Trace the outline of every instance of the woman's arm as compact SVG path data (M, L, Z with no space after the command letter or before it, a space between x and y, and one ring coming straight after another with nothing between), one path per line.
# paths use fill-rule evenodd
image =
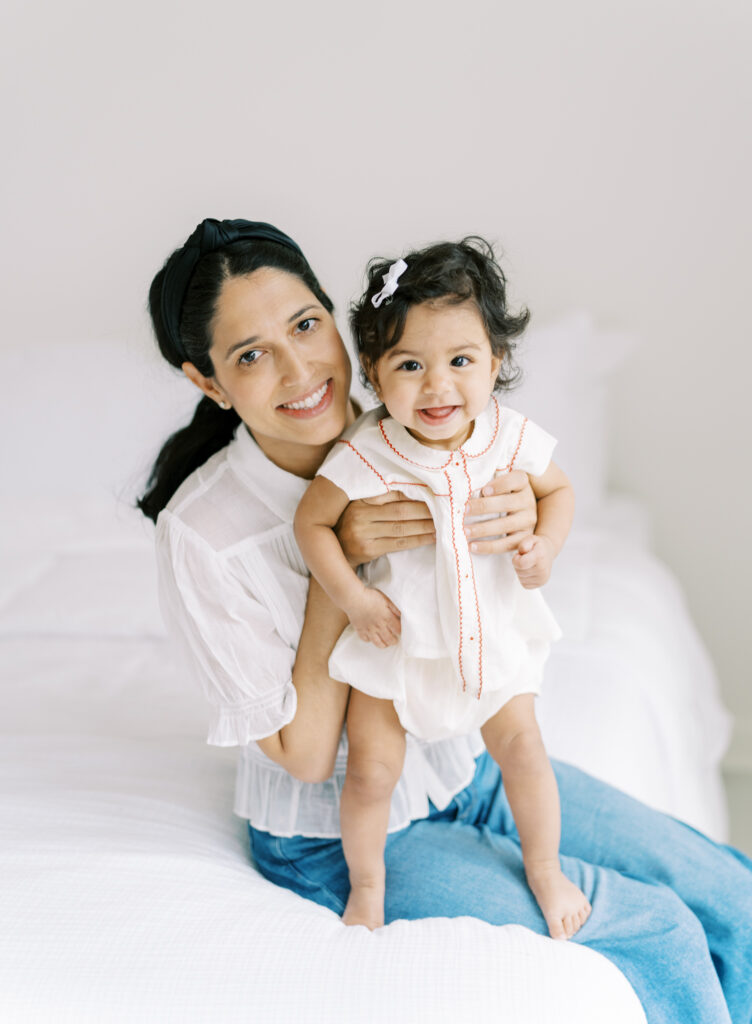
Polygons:
M297 695L297 709L293 720L274 734L257 742L264 753L298 779L307 782L319 782L328 779L333 771L349 694L349 685L330 678L327 665L330 653L347 622L346 615L332 603L313 576L310 581L303 628L298 646L292 679Z

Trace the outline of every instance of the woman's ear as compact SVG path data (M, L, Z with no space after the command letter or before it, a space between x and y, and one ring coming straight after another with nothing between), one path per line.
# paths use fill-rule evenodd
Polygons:
M181 368L186 377L201 391L208 397L217 403L222 408L228 408L229 404L222 390L217 387L214 378L205 377L191 362L186 361L182 364Z

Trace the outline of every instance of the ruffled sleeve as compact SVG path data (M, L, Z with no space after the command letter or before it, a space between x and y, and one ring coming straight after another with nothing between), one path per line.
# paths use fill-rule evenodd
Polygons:
M297 701L291 675L296 651L279 636L268 609L231 572L225 559L170 511L164 510L158 518L156 536L160 602L169 631L188 659L214 712L207 742L220 746L242 745L271 735L294 718Z
M543 474L550 463L557 440L540 427L519 413L506 408L501 411L506 420L504 427L508 437L509 469L519 469L533 476L539 476Z

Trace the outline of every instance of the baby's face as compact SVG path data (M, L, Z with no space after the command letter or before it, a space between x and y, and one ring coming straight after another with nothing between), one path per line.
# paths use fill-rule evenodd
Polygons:
M440 301L431 301L412 307L408 313L403 333L398 343L378 360L371 376L371 383L392 417L407 428L416 439L429 446L447 450L459 447L470 436L475 418L485 407L493 390L501 360L494 355L480 315L472 302L453 305Z

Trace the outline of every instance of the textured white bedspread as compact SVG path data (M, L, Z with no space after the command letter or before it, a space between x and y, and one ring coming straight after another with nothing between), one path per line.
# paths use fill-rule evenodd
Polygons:
M584 948L550 941L519 927L495 928L470 918L398 922L377 933L345 928L335 915L265 881L250 867L243 825L231 814L232 752L206 749L199 741L111 738L72 735L5 738L0 748L4 840L0 868L3 893L0 920L0 1017L5 1021L54 1024L246 1022L449 1022L492 1020L529 1024L637 1024L645 1019L630 986L608 961Z
M76 516L60 516L48 544L23 551L8 540L0 554L0 797L0 1019L17 1024L140 1022L429 1022L436 1024L481 1019L523 1024L638 1024L645 1018L625 978L605 958L574 944L558 944L518 927L495 928L470 918L398 922L376 933L344 928L337 916L263 880L250 863L244 824L231 814L235 751L205 746L206 713L201 697L171 656L155 603L151 546L134 535L113 542ZM572 534L546 595L566 634L552 656L539 706L548 751L723 839L726 819L717 766L728 736L728 719L718 699L715 677L674 580L645 549L635 512L614 507L599 525Z

